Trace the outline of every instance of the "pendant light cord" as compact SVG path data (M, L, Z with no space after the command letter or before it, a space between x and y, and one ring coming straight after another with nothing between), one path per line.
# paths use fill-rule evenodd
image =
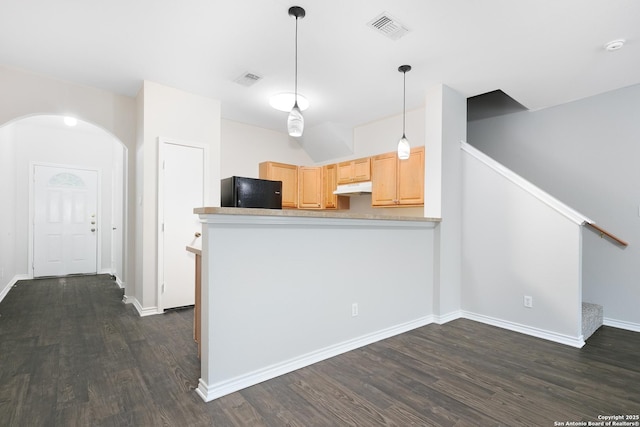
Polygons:
M405 136L406 112L406 71L404 71L403 74L403 139Z
M298 18L296 15L295 38L295 92L294 105L297 106L297 89L298 81L297 83L298 75Z

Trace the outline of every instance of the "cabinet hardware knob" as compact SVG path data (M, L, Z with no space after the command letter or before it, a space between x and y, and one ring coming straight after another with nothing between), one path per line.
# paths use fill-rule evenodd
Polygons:
M197 238L201 237L201 233L199 232L195 232L194 236Z
M91 232L95 232L97 230L95 228L91 228Z

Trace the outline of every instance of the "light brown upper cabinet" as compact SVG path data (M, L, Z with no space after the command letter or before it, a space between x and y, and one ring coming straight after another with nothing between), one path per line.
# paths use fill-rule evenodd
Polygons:
M337 187L337 164L323 165L323 209L350 209L350 198L345 196L340 196L333 194Z
M297 208L298 204L298 167L299 166L268 161L259 164L259 178L278 181L282 181L282 208Z
M371 180L371 158L367 157L367 158L358 159L339 163L337 167L337 184L342 185L357 182L365 182Z
M314 167L300 166L298 169L298 208L303 209L322 209L323 167Z
M425 155L424 146L412 148L409 160L398 160L396 151L372 157L372 206L424 206L424 167Z

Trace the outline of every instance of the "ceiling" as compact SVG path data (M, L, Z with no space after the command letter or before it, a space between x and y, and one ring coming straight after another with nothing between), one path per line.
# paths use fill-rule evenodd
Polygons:
M306 17L299 21L299 90L312 104L304 114L307 127L331 122L352 127L402 112L402 75L396 68L405 63L414 67L406 76L407 110L423 107L426 88L444 83L468 98L500 89L525 108L535 110L640 83L640 1L634 0L317 0L184 0L2 0L0 7L0 64L135 97L144 79L220 100L224 118L285 132L287 113L274 110L267 103L272 94L293 90L295 20L286 13L292 4L306 8ZM391 40L366 25L384 11L411 30L399 40ZM250 88L233 82L246 71L263 77ZM604 43L621 38L628 41L622 49L607 53Z

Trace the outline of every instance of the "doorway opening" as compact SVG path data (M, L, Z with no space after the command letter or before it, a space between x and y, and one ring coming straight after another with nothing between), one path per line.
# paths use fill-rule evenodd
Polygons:
M1 194L11 208L0 223L0 231L10 236L0 248L1 259L7 259L7 265L0 268L17 279L87 273L108 274L114 277L120 286L124 287L126 251L127 186L128 154L126 146L109 132L88 122L79 119L73 128L64 123L64 117L56 115L35 115L16 120L0 127L0 150L10 168L0 172L3 188ZM39 228L44 222L48 222L48 228ZM94 192L94 201L87 195ZM39 174L43 179L35 179Z

